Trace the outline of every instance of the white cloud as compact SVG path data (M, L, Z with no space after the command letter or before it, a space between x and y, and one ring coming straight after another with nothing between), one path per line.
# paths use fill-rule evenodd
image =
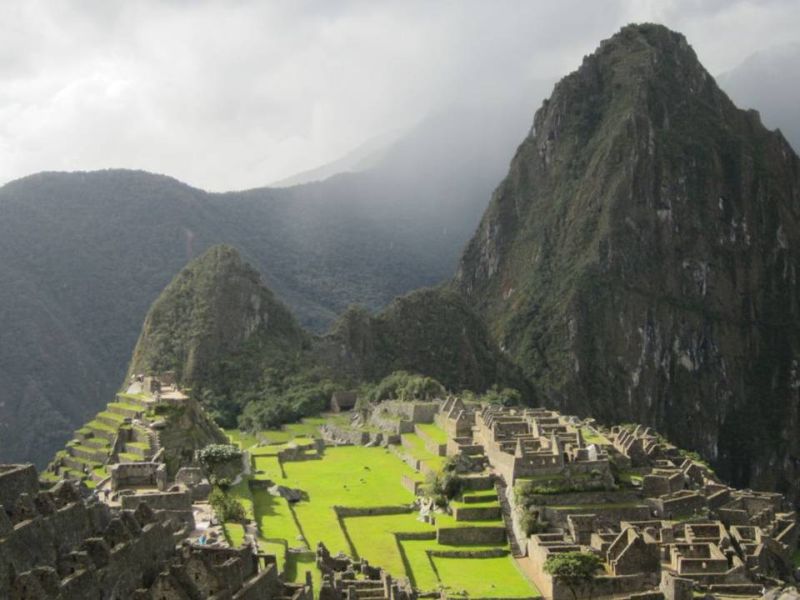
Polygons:
M582 57L629 20L656 20L684 32L712 73L729 69L758 48L797 40L798 2L659 1L553 2L265 2L255 1L201 2L41 2L22 0L0 4L0 182L42 170L68 170L126 167L162 172L207 189L224 190L258 186L333 159L375 135L414 123L426 114L456 101L487 102L526 80L557 77L577 67ZM531 98L531 113L540 99Z

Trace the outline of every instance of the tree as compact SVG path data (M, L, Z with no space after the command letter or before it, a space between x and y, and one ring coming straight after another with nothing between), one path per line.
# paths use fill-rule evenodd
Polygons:
M212 507L217 518L222 522L243 522L247 521L247 515L243 504L237 499L227 494L216 486L209 496L209 503Z
M544 567L544 572L562 581L570 590L573 596L577 600L577 593L579 586L593 583L597 571L602 565L601 559L594 554L577 551L551 555L547 558Z

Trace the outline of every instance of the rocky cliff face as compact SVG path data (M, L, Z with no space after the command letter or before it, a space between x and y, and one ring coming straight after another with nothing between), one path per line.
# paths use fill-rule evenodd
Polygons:
M781 134L764 128L757 113L738 110L704 69L683 36L656 25L627 26L585 59L579 69L562 80L536 114L532 130L517 152L461 262L454 284L486 319L496 340L560 407L606 420L652 423L680 445L699 450L733 483L796 492L800 460L797 435L799 402L797 269L800 245L800 160Z
M316 356L334 372L346 373L354 380L378 380L397 370L421 373L435 378L451 389L468 389L482 391L495 384L516 387L523 391L528 399L532 399L532 392L520 370L501 352L478 316L457 293L443 289L424 289L398 298L385 310L373 317L363 309L352 308L343 315L330 332L316 343Z
M218 389L236 388L237 383L255 381L271 357L281 359L300 352L308 339L288 309L262 284L258 272L244 262L236 251L228 246L220 245L211 248L192 262L175 277L152 306L146 318L131 361L130 373L156 373L173 369L182 385L189 386L211 384Z

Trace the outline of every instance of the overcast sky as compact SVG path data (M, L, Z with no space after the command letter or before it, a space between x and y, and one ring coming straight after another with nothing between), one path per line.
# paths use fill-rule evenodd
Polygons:
M335 159L374 136L406 127L454 102L490 102L515 82L559 77L577 67L582 57L630 21L658 21L684 33L712 74L727 71L755 51L800 40L800 2L796 0L753 1L711 0L452 1L320 2L289 1L151 2L6 0L0 6L0 183L41 170L83 170L114 167L139 168L171 175L208 190L233 190L259 186ZM531 98L531 115L542 98Z

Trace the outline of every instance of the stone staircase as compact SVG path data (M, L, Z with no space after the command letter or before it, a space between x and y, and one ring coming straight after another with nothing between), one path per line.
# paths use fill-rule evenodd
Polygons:
M506 494L508 488L502 478L497 477L495 481L495 488L497 492L497 496L501 507L502 515L508 541L511 549L512 554L516 559L525 555L521 548L513 527L512 514L512 510Z

